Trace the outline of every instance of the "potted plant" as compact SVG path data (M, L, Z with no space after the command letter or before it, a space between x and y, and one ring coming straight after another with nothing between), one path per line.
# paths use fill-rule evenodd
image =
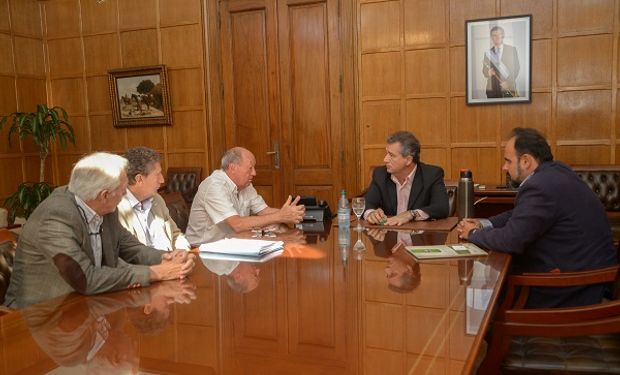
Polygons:
M45 180L45 161L50 152L51 143L58 141L62 149L66 149L68 141L75 145L74 131L68 120L67 112L62 108L57 106L51 108L44 104L38 104L35 112L15 112L0 118L0 131L7 122L11 123L8 135L8 141L10 146L12 134L17 134L22 140L31 135L34 142L39 148L40 167L39 182L25 182L19 185L17 191L5 200L5 204L9 210L9 222L12 223L17 215L22 216L27 219L41 201L51 194L53 188Z

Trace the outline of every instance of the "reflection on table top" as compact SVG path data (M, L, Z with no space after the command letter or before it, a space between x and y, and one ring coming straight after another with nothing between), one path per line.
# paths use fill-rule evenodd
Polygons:
M323 232L307 233L291 230L276 237L286 242L284 255L265 263L238 263L198 265L189 281L159 283L147 288L87 297L72 294L0 317L1 374L54 374L94 372L109 374L120 373L245 374L412 374L427 373L455 374L471 372L483 334L480 328L488 326L488 303L494 303L509 263L508 255L492 252L485 258L417 263L405 252L402 243L435 244L457 242L455 232L391 231L358 232L323 226Z

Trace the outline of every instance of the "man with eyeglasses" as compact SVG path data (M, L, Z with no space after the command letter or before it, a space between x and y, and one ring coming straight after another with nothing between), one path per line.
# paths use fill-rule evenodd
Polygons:
M59 187L35 209L24 226L17 245L14 268L5 302L8 307L20 308L75 291L79 293L88 295L133 287L146 286L155 281L185 278L194 268L194 255L184 251L165 252L143 245L119 223L116 207L124 195L127 187L127 160L120 156L107 153L94 153L79 160L73 168L68 186Z
M363 216L370 224L393 225L401 225L411 221L445 218L449 213L449 206L448 197L444 182L444 172L442 168L426 164L420 162L420 142L412 133L405 131L399 131L387 137L386 155L383 160L385 165L374 169L371 183L365 195L366 209Z

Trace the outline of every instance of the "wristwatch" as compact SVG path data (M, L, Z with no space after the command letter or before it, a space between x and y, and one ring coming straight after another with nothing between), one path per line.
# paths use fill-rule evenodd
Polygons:
M417 210L409 210L409 214L410 213L412 217L412 221L415 221L418 216L419 218L419 214Z

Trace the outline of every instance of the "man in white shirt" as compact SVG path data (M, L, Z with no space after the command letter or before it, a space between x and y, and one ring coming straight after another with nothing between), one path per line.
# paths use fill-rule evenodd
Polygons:
M156 151L145 147L129 148L124 156L128 161L127 175L128 179L127 193L120 202L118 206L119 222L141 242L146 245L162 250L170 251L176 249L190 250L190 246L184 235L170 216L169 211L163 199L157 192L164 180L160 161L161 157Z
M305 211L304 206L298 205L299 195L293 200L290 196L280 209L268 207L263 199L252 185L252 180L256 173L255 168L256 160L254 156L249 150L239 147L234 147L226 152L222 158L220 170L216 170L200 184L192 205L186 235L190 243L196 245L224 238L227 233L237 233L255 228L279 223L294 224L301 222Z

